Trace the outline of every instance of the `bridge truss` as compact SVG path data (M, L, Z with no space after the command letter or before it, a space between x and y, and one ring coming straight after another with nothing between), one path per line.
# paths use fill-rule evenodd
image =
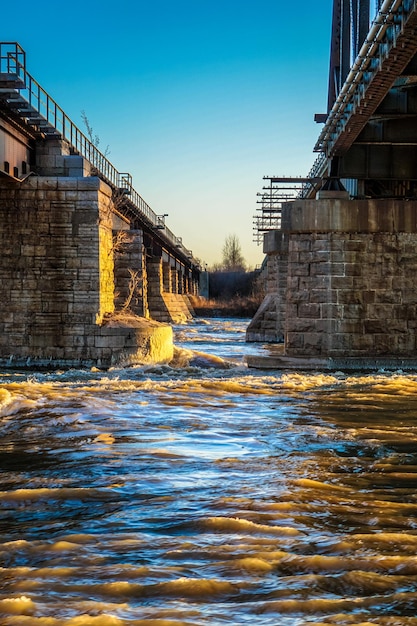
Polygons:
M417 0L334 0L329 71L328 112L314 116L316 121L324 124L314 148L319 154L307 178L314 181L321 180L322 186L329 185L329 181L341 181L352 198L417 198ZM279 227L280 211L279 190L275 188L271 187L261 193L261 215L254 218L254 241L261 243L265 231ZM321 183L301 185L298 197L314 197Z
M351 146L384 99L396 80L404 74L403 85L414 83L415 68L412 68L411 81L406 69L417 53L417 0L384 0L368 32L349 71L342 66L347 55L346 38L350 39L338 22L338 15L345 5L350 4L345 0L335 0L329 90L329 103L331 107L315 147L315 151L323 151L330 157L342 154ZM366 8L369 16L369 0L362 7L363 22L366 22ZM337 65L335 48L339 53L339 65ZM338 74L340 81L335 80Z

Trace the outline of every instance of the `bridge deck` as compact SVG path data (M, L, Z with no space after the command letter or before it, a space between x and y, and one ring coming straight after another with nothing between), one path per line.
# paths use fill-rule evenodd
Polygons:
M380 12L360 52L332 109L316 144L315 150L326 152L329 157L340 155L346 152L361 132L396 80L417 53L417 9L415 0L392 0L390 11Z

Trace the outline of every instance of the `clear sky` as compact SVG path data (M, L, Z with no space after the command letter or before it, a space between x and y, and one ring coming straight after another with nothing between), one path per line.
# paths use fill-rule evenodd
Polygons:
M332 1L283 0L121 0L114 2L93 0L64 3L22 0L18 3L4 2L1 9L1 41L19 41L27 55L27 69L83 131L81 111L85 111L102 149L109 147L109 158L118 170L132 173L134 187L157 214L167 213L167 225L197 257L210 265L221 260L226 235L237 234L246 260L251 267L263 261L262 247L253 243L253 216L257 213L256 195L262 188L264 175L306 176L316 157L312 150L321 129L314 121L314 114L326 111Z

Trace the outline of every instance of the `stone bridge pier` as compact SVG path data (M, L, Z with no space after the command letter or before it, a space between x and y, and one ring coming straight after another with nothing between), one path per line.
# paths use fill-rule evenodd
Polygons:
M106 367L149 360L168 361L173 357L172 327L157 322L170 322L192 317L186 294L198 286L198 277L160 246L150 227L144 228L120 205L120 199L110 185L98 177L84 158L70 153L69 144L57 138L37 141L31 166L33 173L20 180L0 174L0 274L3 302L0 314L0 362L5 366L56 367L98 366ZM132 313L141 318L134 321Z
M417 271L417 200L353 200L343 197L320 197L316 199L297 200L283 205L282 229L266 233L263 249L268 256L268 295L247 330L247 341L281 342L281 346L274 346L269 360L251 358L248 365L278 367L365 369L379 367L415 367L417 363L417 292L415 286Z
M151 255L146 257L146 269L148 284L148 299L149 311L152 318L161 322L180 323L191 319L195 315L188 295L196 295L198 288L198 278L179 261L160 248L159 250L154 247Z

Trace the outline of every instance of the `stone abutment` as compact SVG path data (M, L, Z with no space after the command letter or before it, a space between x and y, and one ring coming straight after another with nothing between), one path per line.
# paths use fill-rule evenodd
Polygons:
M41 142L36 151L36 173L19 182L4 176L0 178L0 274L3 302L0 314L0 363L12 367L64 367L125 365L141 362L168 362L173 356L172 329L169 323L177 320L177 306L171 308L164 298L165 289L170 287L156 276L162 264L162 249L159 257L151 257L144 241L144 232L120 213L109 185L97 177L83 158L70 154L66 142L53 140ZM192 315L187 307L187 317Z
M417 296L414 283L417 272L417 202L397 200L357 200L324 198L316 200L299 200L283 205L282 231L272 231L265 236L265 251L268 255L268 295L247 331L247 341L283 341L282 355L275 354L275 366L307 365L326 367L406 366L417 363Z

